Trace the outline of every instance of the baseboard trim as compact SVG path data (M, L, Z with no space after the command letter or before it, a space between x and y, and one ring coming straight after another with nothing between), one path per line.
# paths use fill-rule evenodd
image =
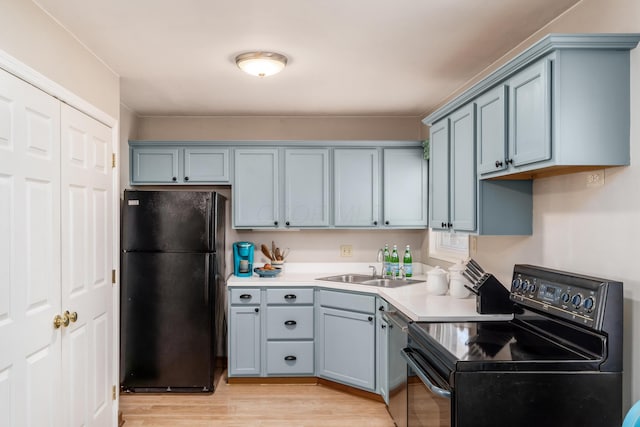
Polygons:
M236 384L307 384L324 386L353 395L384 403L384 399L381 395L368 391L322 378L314 377L227 377L227 383L231 385Z

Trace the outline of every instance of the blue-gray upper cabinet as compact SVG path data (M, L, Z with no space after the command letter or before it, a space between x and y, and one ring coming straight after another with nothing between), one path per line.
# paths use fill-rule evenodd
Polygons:
M495 176L531 164L551 159L551 131L550 127L551 113L551 58L545 58L516 74L503 85L498 86L480 97L475 102L478 113L477 137L478 141L478 168L481 175L491 174ZM508 117L508 128L504 118Z
M177 183L180 175L179 168L179 155L180 149L167 147L130 148L130 182L132 185L143 184L158 184Z
M429 223L432 228L441 229L448 228L449 221L449 118L446 118L430 126L430 154L429 159L430 165L429 170L430 174L429 185L429 208L430 216Z
M431 153L430 157L432 174L431 179L431 215L430 226L435 229L452 229L460 231L474 231L476 227L476 185L475 162L475 124L474 105L470 104L449 115L447 119L435 124L432 128L430 141Z
M380 224L380 194L379 153L377 149L364 149L359 148L347 149L335 148L334 153L334 224L338 227L374 227Z
M184 184L224 184L229 182L229 148L217 147L173 145L155 145L147 144L147 146L137 145L130 147L130 181L132 185Z
M233 227L276 227L280 226L279 153L278 149L272 148L237 148L234 152L234 178L233 189Z
M285 149L285 156L284 174L285 178L284 209L284 216L285 226L298 227L324 227L330 225L330 205L329 196L330 178L329 174L330 166L330 149L301 149Z
M472 102L478 106L478 171L481 179L504 177L511 179L527 179L630 164L630 50L636 47L640 38L639 34L550 34L542 39L460 95L423 120L427 124L436 123L462 106ZM506 120L502 115L506 110Z
M184 148L184 174L183 178L185 182L202 184L209 183L228 183L230 178L229 165L229 149L225 148L199 147Z
M426 227L428 223L428 163L424 158L424 153L422 149L409 148L397 149L383 149L383 211L384 225L394 227Z
M492 173L506 169L507 165L505 161L507 150L507 95L508 87L505 85L500 85L481 96L475 101L477 118L476 136L477 144L477 158L478 174Z

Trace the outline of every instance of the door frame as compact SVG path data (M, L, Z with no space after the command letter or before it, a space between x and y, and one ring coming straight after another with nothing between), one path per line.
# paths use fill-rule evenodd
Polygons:
M10 55L0 48L0 68L32 85L48 94L73 107L111 128L112 151L116 159L116 165L112 169L112 181L113 189L112 193L113 243L112 248L113 270L115 270L115 282L112 287L113 311L113 352L112 356L113 370L112 383L116 391L116 398L114 402L112 418L114 427L118 425L119 397L119 330L120 246L119 236L120 232L120 186L119 174L121 159L119 147L119 119L113 117L39 72Z

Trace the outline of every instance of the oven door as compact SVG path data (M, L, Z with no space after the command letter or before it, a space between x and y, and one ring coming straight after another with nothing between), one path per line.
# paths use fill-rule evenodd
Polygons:
M404 348L401 353L408 366L407 396L408 400L408 427L451 427L455 425L452 416L453 391L448 384L429 364L419 353L410 348Z

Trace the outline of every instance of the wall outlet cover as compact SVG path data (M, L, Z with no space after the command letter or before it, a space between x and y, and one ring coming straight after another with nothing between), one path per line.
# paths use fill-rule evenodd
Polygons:
M340 256L343 257L350 257L353 255L352 252L352 245L341 245L340 248Z

